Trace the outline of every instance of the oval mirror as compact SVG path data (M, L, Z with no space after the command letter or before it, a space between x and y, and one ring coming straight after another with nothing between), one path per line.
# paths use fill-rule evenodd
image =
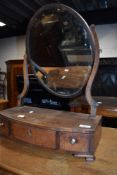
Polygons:
M83 18L75 11L69 7L61 4L50 4L52 5L47 5L38 10L31 20L28 27L26 38L27 56L40 83L50 92L58 96L63 97L72 97L81 94L87 82L91 72L94 60L94 54L95 56L94 47L94 42L92 34L89 27Z

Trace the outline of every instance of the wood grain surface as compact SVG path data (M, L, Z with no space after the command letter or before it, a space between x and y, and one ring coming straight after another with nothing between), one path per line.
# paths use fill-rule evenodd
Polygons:
M15 121L20 122L23 124L32 125L36 127L39 127L43 129L49 129L59 131L67 131L72 132L82 131L82 128L78 126L80 126L80 124L86 125L90 125L92 127L87 130L87 128L83 128L83 131L87 133L88 132L96 131L95 130L97 126L97 122L98 124L100 120L100 116L96 116L95 120L92 120L89 116L89 114L77 113L66 111L55 110L42 108L25 106L20 106L22 107L17 107L11 108L1 111L0 112L0 118L4 118ZM23 115L25 117L19 117Z
M117 161L116 163L117 157L117 130L112 128L102 128L102 137L96 152L96 159L94 162L90 162L90 163L85 161L84 158L76 158L71 155L67 153L58 152L53 150L49 150L23 144L16 142L3 138L0 139L0 166L11 171L16 173L20 175L116 175L117 173Z

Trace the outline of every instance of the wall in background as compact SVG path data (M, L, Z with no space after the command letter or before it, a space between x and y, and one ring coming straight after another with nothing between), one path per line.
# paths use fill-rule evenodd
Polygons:
M100 53L100 57L117 57L117 23L115 24L110 24L102 25L98 25L96 26L96 30L98 35L100 47L100 49L103 51Z
M2 69L2 71L6 71L6 66L5 61L12 59L23 59L23 58L25 51L25 36L17 36L19 37L14 37L2 39L0 39L0 66ZM117 24L109 24L105 25L98 25L97 24L96 29L98 36L100 45L100 49L103 51L100 53L100 57L117 57Z
M5 62L8 60L15 59L23 59L23 58L25 51L25 36L20 36L16 37L12 37L8 38L0 39L0 69L1 67L2 71L6 71L6 66Z

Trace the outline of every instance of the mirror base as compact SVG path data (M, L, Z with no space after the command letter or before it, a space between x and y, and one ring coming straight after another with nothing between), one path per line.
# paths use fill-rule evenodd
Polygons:
M1 127L0 125L1 135L7 137L11 139L22 141L31 144L45 148L49 148L67 152L69 152L74 155L78 157L86 157L86 160L93 160L93 156L100 139L101 135L101 117L96 115L95 119L90 119L89 114L76 113L49 109L40 108L25 106L21 106L23 107L17 107L4 110L0 112L0 122L2 123Z

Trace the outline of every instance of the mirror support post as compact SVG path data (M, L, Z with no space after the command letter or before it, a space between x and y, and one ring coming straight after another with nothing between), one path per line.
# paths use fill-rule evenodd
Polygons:
M91 118L95 118L96 116L96 109L98 104L97 103L93 98L91 94L91 90L92 86L96 73L98 69L99 63L99 52L100 54L99 48L99 44L97 36L95 29L95 26L93 25L91 25L91 28L90 26L94 40L95 46L94 45L95 49L94 47L95 51L95 54L94 63L91 74L88 81L86 88L85 94L87 101L90 106L90 114Z
M20 106L23 104L23 99L26 94L27 94L29 87L29 83L28 70L28 65L27 54L25 53L24 57L23 68L23 72L24 82L24 86L22 91L21 94L18 95L17 100L17 105Z

